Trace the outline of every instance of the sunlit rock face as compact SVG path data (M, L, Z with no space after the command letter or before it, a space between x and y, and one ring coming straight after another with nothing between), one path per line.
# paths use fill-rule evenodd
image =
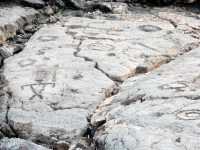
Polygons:
M7 137L16 137L30 141L48 148L64 146L72 150L78 149L117 150L153 150L170 150L177 149L200 150L199 142L200 96L200 51L199 47L200 39L199 33L200 29L199 15L178 8L164 7L148 8L138 7L131 11L126 9L130 5L111 5L115 2L109 2L116 14L89 13L84 17L63 16L61 21L54 24L43 24L41 28L37 30L24 46L22 51L4 60L1 75L2 84L0 94L0 138ZM26 146L31 144L19 139L10 139L4 138L0 143L4 143L4 147L22 144ZM5 23L8 17L0 17L0 23ZM19 16L7 11L8 16L16 18ZM13 10L21 10L22 17L25 12L17 7ZM14 20L10 19L8 23L13 24ZM121 10L126 13L117 13ZM13 28L7 28L10 32ZM89 15L93 17L87 19Z

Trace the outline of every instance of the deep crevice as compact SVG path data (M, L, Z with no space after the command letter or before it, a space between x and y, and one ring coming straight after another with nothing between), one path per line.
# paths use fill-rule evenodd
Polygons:
M10 128L13 134L14 134L14 138L15 136L17 139L18 135L15 131L14 129L9 122L8 115L10 107L8 106L7 106L6 119L6 123ZM4 134L10 137L10 135L7 135L5 132Z

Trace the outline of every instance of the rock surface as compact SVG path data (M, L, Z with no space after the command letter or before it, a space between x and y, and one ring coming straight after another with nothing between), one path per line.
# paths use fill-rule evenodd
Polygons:
M0 94L0 138L7 137L18 137L44 146L48 148L64 148L72 150L79 149L90 149L107 150L118 149L122 150L131 149L145 150L152 149L189 149L199 150L199 124L200 74L199 70L200 65L199 32L200 23L198 19L199 15L179 9L159 8L150 9L146 8L139 8L127 14L90 14L94 19L63 16L62 21L53 25L46 25L36 32L25 45L23 51L4 60L3 76L1 80L4 84L3 90Z
M92 122L95 123L103 119L107 122L96 133L95 138L98 143L99 147L104 146L98 149L139 149L145 150L154 149L175 149L179 150L186 149L199 149L199 118L200 82L200 48L197 48L186 54L152 72L133 83L129 87L125 88L115 96L105 100L92 118Z
M141 22L137 20L133 21L107 21L105 20L95 21L91 19L79 18L70 18L65 24L68 28L67 32L73 36L78 39L82 39L81 45L79 46L80 52L77 53L77 56L85 58L87 60L93 61L97 63L97 67L114 80L119 81L123 81L135 73L145 73L154 69L165 63L170 59L187 50L191 47L197 47L198 43L198 40L188 35L182 34L176 31L173 25L167 21L158 18L151 20L151 16L147 16L144 18L148 20L146 20ZM150 17L149 19L146 18Z
M35 144L21 139L13 138L11 139L5 138L1 140L0 141L0 149L3 150L50 150L48 149Z
M53 137L62 140L70 140L78 136L81 136L86 130L88 125L87 118L91 112L95 110L96 106L112 91L115 86L114 82L100 71L94 68L95 63L87 62L82 58L75 57L74 54L77 50L77 48L80 44L78 40L74 40L71 36L65 33L66 28L62 27L53 26L49 27L43 28L34 35L29 41L23 51L19 54L5 61L5 67L11 69L5 69L4 72L5 80L9 81L8 85L5 90L13 91L12 94L12 101L10 101L10 108L8 114L8 122L12 127L20 138L26 139L30 139L33 141L49 144L51 138Z

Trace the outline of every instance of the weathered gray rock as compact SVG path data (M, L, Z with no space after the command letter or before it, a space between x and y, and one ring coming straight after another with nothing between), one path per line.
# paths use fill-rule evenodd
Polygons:
M91 1L86 1L87 8L88 7L93 7L95 3Z
M26 46L22 52L5 61L5 68L4 72L5 80L9 81L7 85L4 89L6 91L12 91L12 98L9 102L10 106L8 113L8 123L13 129L17 133L18 137L36 142L44 143L48 146L52 145L54 141L50 140L52 138L60 140L67 140L72 141L74 138L79 137L87 130L88 124L87 118L90 114L103 99L110 94L115 87L115 83L100 71L96 69L94 63L85 61L83 58L79 58L74 56L80 41L73 38L65 33L66 29L65 27L53 26L51 27L45 27L35 33L33 37L26 44Z
M188 16L186 11L180 10L178 13L176 9L168 9L170 10L165 9L161 12L159 8L155 8L152 12L158 15L159 17L164 18L169 20L178 27L182 25L183 27L183 25L189 29L191 30L191 28L196 29L200 29L199 24L200 24L199 21L198 16L199 16L198 14L195 18L195 14L193 14L194 16L192 17Z
M116 14L124 14L128 13L128 5L126 3L114 2L102 2L104 3L100 3L101 7L105 7L109 9L111 13Z
M5 59L9 58L11 55L8 53L9 52L4 49L0 49L0 53L2 58Z
M1 140L0 141L0 149L3 150L50 150L48 149L43 147L27 141L21 139L15 138L7 139L9 138L5 138Z
M72 10L64 10L63 12L63 16L68 17L66 16L75 17L83 17L84 16L84 12L81 10L74 11Z
M49 18L47 18L43 16L44 17L37 18L36 21L38 24L45 24L49 22Z
M49 18L49 22L52 23L58 22L57 21L57 20L55 16L50 16Z
M33 33L34 31L34 26L32 25L28 25L24 27L24 31L25 31L29 33Z
M42 0L21 0L21 3L26 6L37 8L43 8L45 6L45 2Z
M65 7L65 3L61 0L55 0L55 4L60 7Z
M85 4L86 4L85 0L64 0L66 4L66 6L71 4L75 7L79 8L80 9L84 9L85 8Z
M44 8L44 12L49 15L52 15L53 13L53 11L50 5L49 5Z
M131 82L129 86L123 88L117 95L105 100L92 118L92 124L102 120L106 120L106 122L97 132L95 136L97 143L97 147L103 146L104 149L139 149L143 150L158 149L175 149L180 150L185 149L199 149L199 116L200 112L199 108L200 104L199 86L200 80L200 73L199 69L200 65L200 49L197 48L180 57L175 60L144 76L135 82Z
M62 17L62 23L57 22L56 25L46 25L33 35L22 52L5 60L4 73L4 92L7 97L1 101L0 113L1 137L6 136L11 137L16 136L49 147L53 145L71 149L89 149L89 143L93 139L86 139L94 136L97 149L136 149L140 150L157 149L199 149L199 101L199 74L200 54L199 46L199 39L186 32L193 31L198 33L199 19L191 19L194 14L184 14L180 10L177 17L182 23L178 24L174 21L176 17L171 14L174 10L162 8L146 11L135 11L131 14L109 14L98 16L94 19L71 17ZM168 11L171 16L166 16ZM185 52L189 52L182 56Z
M40 14L35 10L30 8L12 7L10 8L6 8L0 9L0 44L1 46L7 39L8 38L12 36L16 33L17 29L21 28L23 27L25 23L31 23L35 18L36 20L36 15Z
M150 20L140 21L137 20L133 21L112 21L98 20L83 18L78 19L76 18L70 18L65 24L66 27L68 27L68 34L70 34L74 37L78 39L82 39L82 43L79 47L80 51L77 55L86 59L93 61L97 63L97 67L105 73L111 78L118 81L123 81L135 73L145 73L154 69L160 66L168 61L168 60L189 49L197 47L199 40L175 31L173 25L167 21L158 18L154 21Z

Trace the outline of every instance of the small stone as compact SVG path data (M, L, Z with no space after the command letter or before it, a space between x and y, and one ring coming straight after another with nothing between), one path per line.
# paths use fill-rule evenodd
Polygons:
M52 16L50 16L49 21L50 23L54 23L58 21L57 20L56 17Z
M95 3L91 1L87 1L86 4L88 7L92 7L94 4Z
M37 21L38 24L46 24L48 21L49 20L44 17L40 17L42 18L38 18Z
M60 9L56 6L52 6L53 13L57 13L59 10Z
M1 126L2 129L1 130L6 136L12 138L10 137L15 137L15 135L9 125L5 123L4 122Z
M26 34L20 37L23 39L31 39L29 38L33 35L31 33L27 33L29 34ZM32 32L35 32L35 28L34 31Z
M54 137L53 136L50 140L50 143L55 143L53 142L58 141L58 139Z
M27 42L27 39L18 38L16 42L18 44L23 44Z
M84 1L86 0L67 0L70 2L74 4L74 6L80 9L84 9L84 6L86 2Z
M54 142L53 149L54 150L68 150L70 146L69 147L69 143L64 141L59 141L55 143Z
M63 13L63 16L68 16L79 17L83 17L84 16L84 12L80 10L76 11L67 11Z
M6 51L2 49L0 51L1 51L1 55L3 59L4 60L10 57L11 55Z
M65 7L65 3L61 0L55 0L55 4L59 7Z
M20 52L21 50L22 52L23 46L21 45L16 44L15 46L14 44L14 52L13 53L15 54Z
M21 3L26 6L37 8L43 8L45 6L45 2L41 0L21 0Z
M25 34L24 30L20 28L20 30L19 28L16 32L16 34Z
M33 33L34 31L34 26L32 25L27 25L26 27L25 25L24 31L25 31L29 33Z
M51 7L50 6L49 4L47 7L46 5L44 12L45 10L45 13L49 15L53 14L53 11Z

